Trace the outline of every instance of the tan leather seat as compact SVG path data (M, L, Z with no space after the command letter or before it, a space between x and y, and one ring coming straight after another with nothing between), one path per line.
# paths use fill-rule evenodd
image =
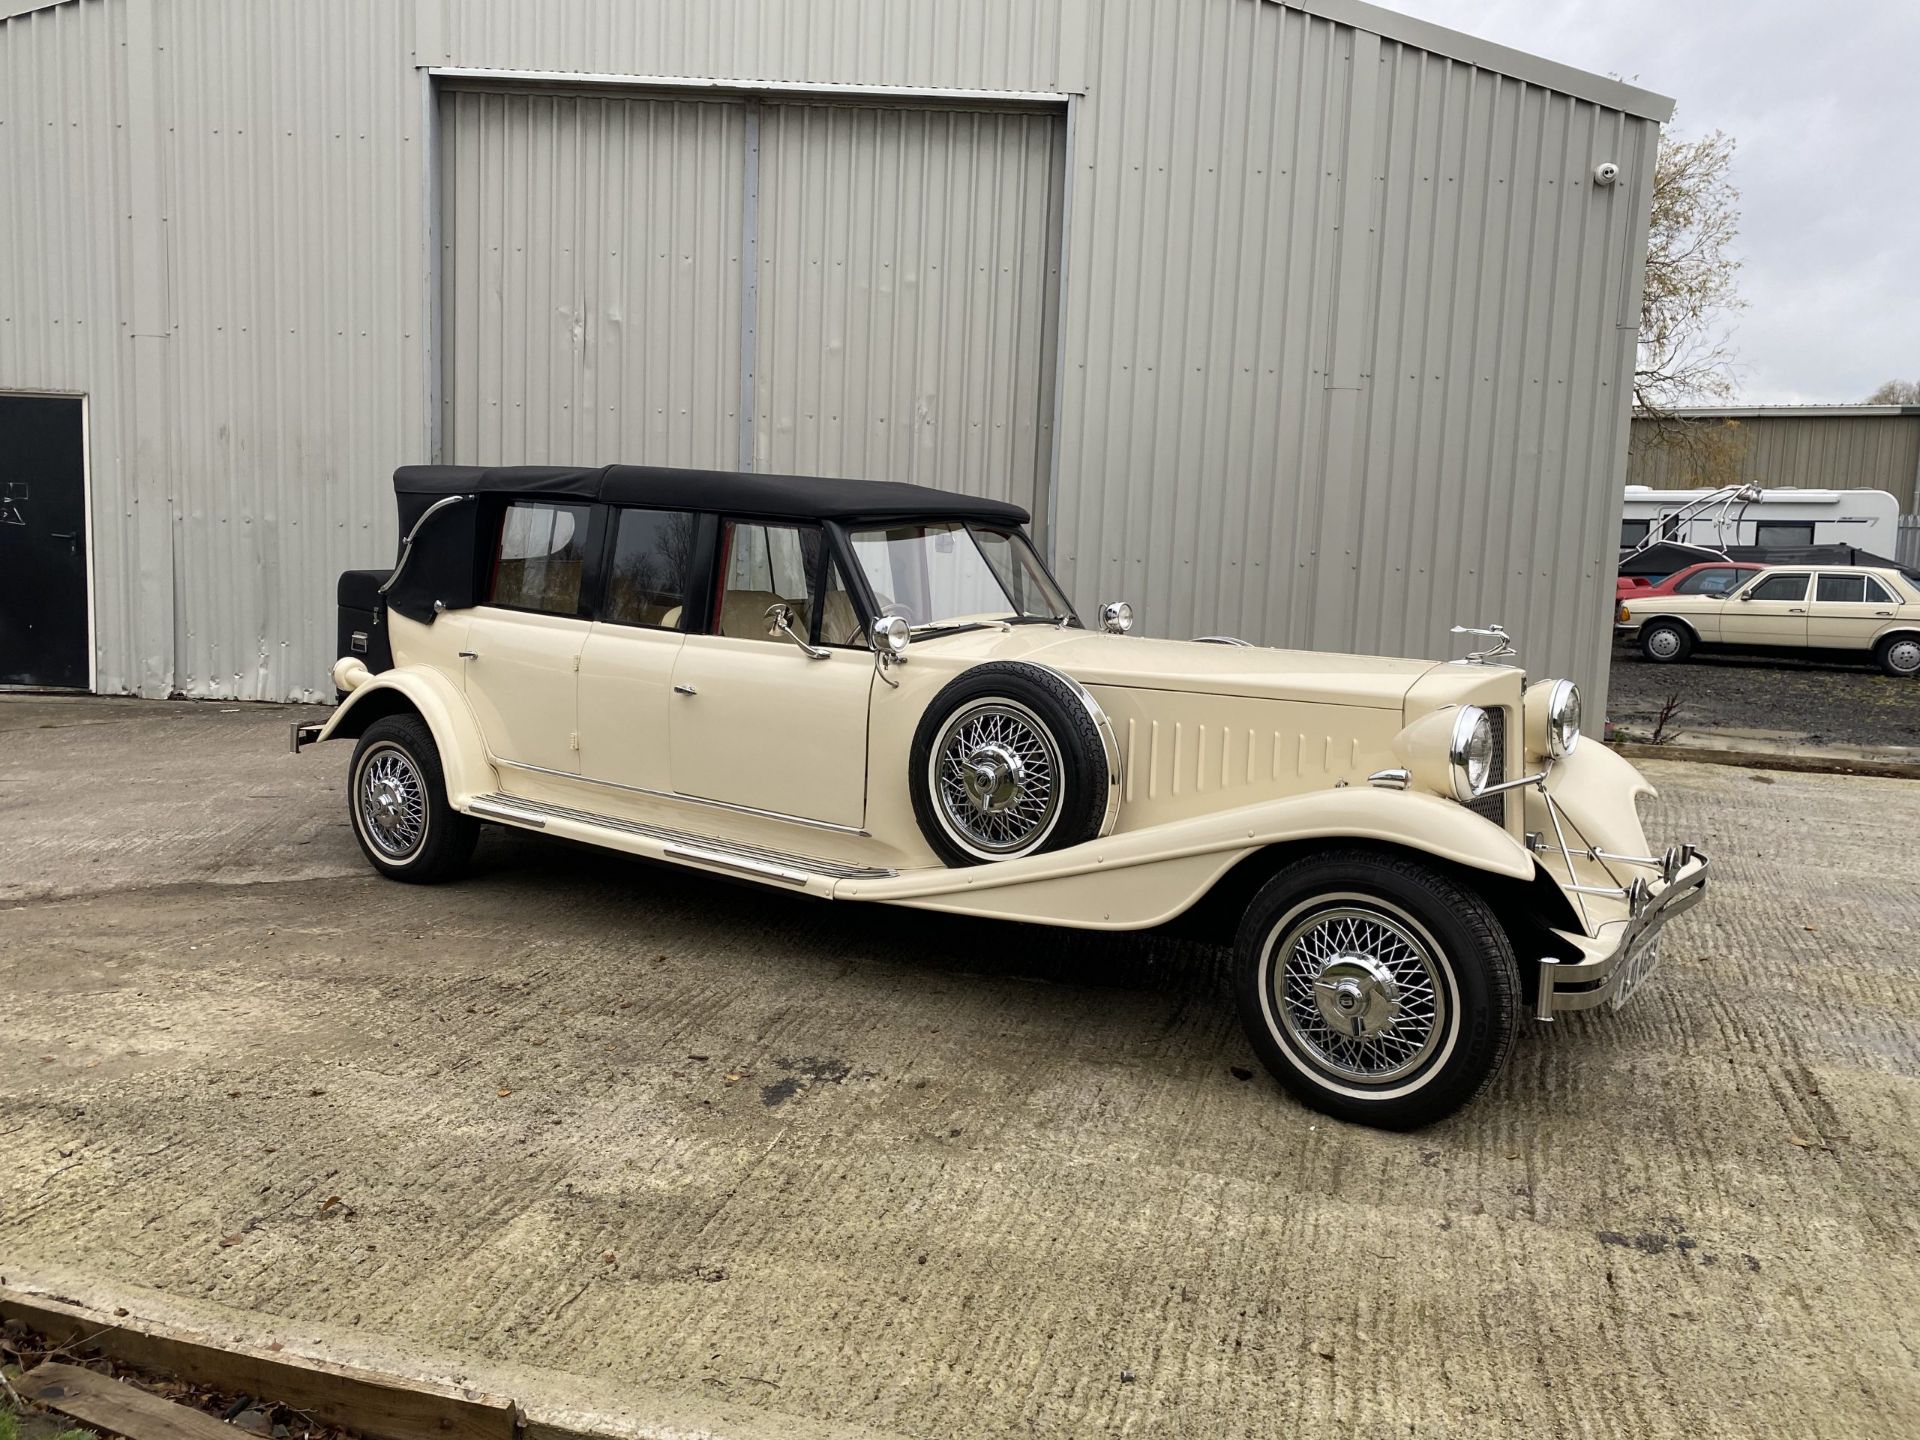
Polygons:
M721 606L719 633L732 638L786 640L773 627L766 614L769 607L782 602L784 598L773 592L756 590L730 589L724 593ZM804 601L795 606L796 626L803 617Z
M827 592L822 616L821 643L831 645L856 646L863 643L864 629L850 599L844 591L832 589Z

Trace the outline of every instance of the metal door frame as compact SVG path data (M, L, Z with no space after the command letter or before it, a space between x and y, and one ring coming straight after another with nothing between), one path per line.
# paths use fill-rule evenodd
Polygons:
M423 116L423 232L425 455L428 463L445 463L445 438L442 418L444 346L441 251L443 210L441 107L445 93L460 89L495 89L544 94L626 95L632 98L736 100L746 109L748 127L742 155L743 213L739 469L751 471L756 312L749 303L758 287L757 266L746 262L757 252L759 110L764 102L816 103L946 110L1043 112L1062 119L1061 185L1053 357L1044 380L1047 419L1052 428L1047 454L1038 469L1033 514L1043 555L1052 564L1059 484L1068 307L1068 276L1080 93L732 80L453 66L421 67Z
M82 506L85 536L83 558L86 616L86 684L84 693L98 693L96 616L97 608L94 557L95 526L92 503L93 497L91 447L91 397L87 391L8 386L0 388L0 397L71 399L80 401ZM54 688L70 694L64 687L19 687L0 685L0 691L33 691Z

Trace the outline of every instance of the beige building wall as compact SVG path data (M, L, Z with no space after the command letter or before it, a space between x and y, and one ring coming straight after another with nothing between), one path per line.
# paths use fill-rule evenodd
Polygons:
M1920 511L1920 406L1755 407L1684 411L1676 421L1660 424L1636 417L1626 483L1660 489L1749 482L1769 487L1884 490L1899 498L1903 515Z

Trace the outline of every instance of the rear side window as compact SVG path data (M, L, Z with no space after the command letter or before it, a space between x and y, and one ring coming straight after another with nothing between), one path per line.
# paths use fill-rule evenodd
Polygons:
M1865 589L1866 600L1873 603L1884 604L1896 603L1894 598L1878 580L1870 576L1862 577Z
M588 505L513 501L505 511L496 548L489 592L490 604L557 615L578 614L590 510Z
M1814 525L1809 523L1760 522L1756 526L1756 545L1763 547L1811 546L1814 542Z
M1795 601L1805 599L1809 577L1805 574L1781 574L1764 577L1749 593L1753 600Z
M696 518L692 513L631 509L617 510L613 560L608 582L604 618L617 624L680 629L696 531Z
M1866 577L1859 575L1822 574L1818 579L1816 597L1821 602L1865 603L1866 597Z
M1622 520L1621 533L1621 548L1634 547L1646 539L1650 528L1649 522L1645 520L1630 520Z
M1698 572L1677 584L1674 593L1691 595L1696 594L1719 595L1729 591L1737 582L1740 572L1727 568L1715 568Z

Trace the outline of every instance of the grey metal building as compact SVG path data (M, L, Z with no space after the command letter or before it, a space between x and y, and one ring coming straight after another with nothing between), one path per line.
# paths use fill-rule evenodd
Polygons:
M1691 408L1672 412L1682 432L1678 443L1665 443L1672 428L1642 417L1634 418L1627 482L1656 489L1683 488L1704 484L1751 483L1769 487L1885 490L1900 500L1903 515L1920 511L1920 406L1880 405ZM1704 447L1688 443L1687 434L1703 430L1722 439Z
M36 473L25 519L62 486L84 486L85 535L69 540L87 610L85 683L101 691L272 699L319 696L327 686L334 574L392 557L391 468L412 461L689 464L907 479L1026 503L1077 604L1126 595L1151 634L1237 633L1264 643L1450 656L1449 623L1506 620L1536 672L1571 673L1601 699L1651 172L1666 99L1350 0L323 0L0 0L0 340L0 392L70 395L85 449L77 480Z

